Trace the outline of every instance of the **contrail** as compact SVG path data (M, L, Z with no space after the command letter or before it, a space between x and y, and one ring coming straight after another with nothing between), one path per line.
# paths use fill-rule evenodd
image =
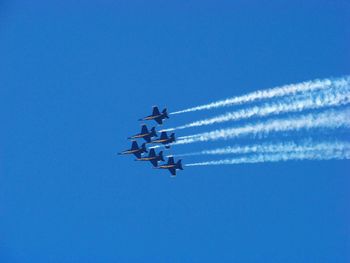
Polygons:
M348 84L350 80L350 75L342 78L332 79L314 80L300 83L276 87L271 89L255 91L242 96L239 96L207 104L190 108L183 110L170 113L171 114L177 114L196 111L202 110L206 110L214 108L231 106L260 100L265 99L285 96L290 95L295 95L295 94L309 91L313 91L328 88L332 86L344 85Z
M294 112L299 112L305 110L313 110L327 107L344 105L350 103L350 82L346 85L333 90L333 88L316 92L312 92L302 96L292 97L294 96L288 97L281 102L266 103L261 106L256 106L249 108L231 112L224 114L215 117L197 121L184 125L173 128L165 129L165 131L170 131L194 127L210 125L230 121L236 121L256 117L264 117L283 113Z
M294 160L320 160L343 159L350 159L350 152L348 148L344 151L340 151L332 149L328 150L319 151L297 152L276 153L262 154L257 154L245 157L236 158L232 159L227 159L215 161L211 161L201 162L187 164L184 166L198 166L219 165L242 164L247 163L253 163L274 162Z
M179 140L172 145L187 144L197 142L213 141L221 139L230 139L245 135L256 135L258 134L263 135L272 132L278 132L297 131L301 129L322 128L329 128L350 127L350 107L342 110L329 110L316 114L312 113L296 117L291 117L284 119L276 119L263 122L259 122L254 124L249 124L241 127L222 129L212 131L188 136L179 137Z
M268 143L258 144L246 146L239 146L239 145L220 148L208 150L204 150L197 152L172 155L178 157L192 156L199 155L213 155L236 154L266 153L289 152L297 152L320 151L325 151L331 149L341 151L350 150L350 142L334 141L318 142L314 142L310 139L306 140L303 140L300 144L292 141L288 142L272 143Z

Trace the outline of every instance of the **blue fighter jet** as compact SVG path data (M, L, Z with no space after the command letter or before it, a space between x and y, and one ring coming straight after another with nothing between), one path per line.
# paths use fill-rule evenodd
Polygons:
M183 170L182 164L181 161L183 160L180 160L175 163L173 157L169 157L168 160L169 161L165 164L157 166L159 167L154 167L154 169L168 169L170 172L172 176L176 176L176 170Z
M166 107L160 114L160 112L157 106L153 106L153 110L152 115L147 116L143 118L139 119L139 121L148 120L154 120L159 124L163 124L163 120L169 118Z
M126 150L120 153L117 154L121 155L130 154L134 154L137 158L141 158L141 154L145 152L147 153L148 152L146 148L146 143L143 143L140 149L136 141L132 141L132 145L131 149Z
M150 161L153 166L156 167L158 166L158 161L164 161L163 155L163 151L160 151L158 157L156 154L154 149L150 149L150 151L148 157L143 157L135 159L135 161Z
M157 135L155 128L154 126L149 132L147 126L144 124L141 129L141 133L134 135L128 138L129 139L143 138L143 139L149 143L150 142L152 137L156 137Z
M161 136L159 138L147 143L155 144L159 143L165 145L165 148L169 149L170 147L170 145L169 144L176 141L175 137L175 133L173 133L168 137L167 133L164 131L165 132L161 132Z

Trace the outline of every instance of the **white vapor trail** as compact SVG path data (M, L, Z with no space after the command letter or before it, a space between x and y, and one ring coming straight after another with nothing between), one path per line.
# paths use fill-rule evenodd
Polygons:
M263 122L259 122L254 124L249 124L239 127L215 130L210 132L201 133L193 135L180 137L178 141L172 145L187 144L197 142L213 141L221 139L230 139L245 135L267 134L271 132L278 132L297 131L301 129L324 128L329 128L350 127L350 107L342 110L328 110L321 113L312 113L296 117L291 117L284 119L275 119Z
M299 112L304 110L319 109L325 107L338 106L348 104L350 103L350 83L348 83L344 86L338 86L337 89L328 89L321 92L314 92L308 93L300 98L301 97L288 97L281 102L266 103L261 106L256 106L249 108L231 112L224 114L215 117L197 121L174 128L165 129L165 131L170 131L194 127L210 125L230 121L236 121L253 117L265 117L267 116L290 112Z
M269 153L267 154L256 154L249 156L230 159L226 159L222 160L201 162L187 164L184 166L197 166L220 165L224 165L250 163L276 162L282 161L295 160L320 160L343 159L350 159L350 152L348 148L344 151L339 151L335 149L329 149L327 150L318 151L296 152Z
M264 99L273 98L296 94L306 92L324 89L332 86L336 86L342 83L349 83L350 76L334 79L315 80L304 82L296 84L281 86L265 90L261 90L249 93L245 95L231 98L203 105L190 108L183 110L170 113L171 114L177 114L196 111L229 106L242 104L260 100Z
M268 143L258 144L246 146L241 146L237 145L235 146L231 146L209 150L205 150L197 152L173 155L173 156L180 157L200 155L213 155L236 154L266 153L289 152L297 152L320 151L326 151L330 149L338 150L339 151L350 150L350 142L344 142L338 141L314 142L310 140L305 140L300 143L296 143L292 141L288 142L272 143Z

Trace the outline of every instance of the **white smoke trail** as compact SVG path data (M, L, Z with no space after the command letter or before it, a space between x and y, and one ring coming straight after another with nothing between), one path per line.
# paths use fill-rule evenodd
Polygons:
M289 152L300 152L313 151L317 150L319 151L331 149L336 149L340 151L347 149L350 150L350 142L335 141L315 142L310 139L308 139L298 143L292 141L288 142L272 143L267 143L244 146L237 145L235 146L227 146L227 147L208 150L204 150L197 152L188 153L172 155L178 157L192 156L199 155L213 155L236 154L264 153Z
M291 117L284 119L276 119L268 121L255 123L256 124L250 124L240 127L223 129L187 136L180 137L178 141L174 143L175 145L182 144L187 144L197 142L212 141L222 139L230 139L245 135L255 135L259 134L262 135L274 132L278 132L297 131L301 129L322 128L329 128L350 127L350 108L340 110L328 110L321 113L304 115L297 117Z
M284 96L297 94L299 93L318 90L328 88L332 86L344 85L344 83L349 83L350 76L334 79L315 80L300 83L276 87L271 89L255 91L248 94L227 99L203 105L190 108L183 110L170 113L171 114L177 114L196 111L229 106L256 101L264 99L280 97Z
M232 159L227 159L215 161L211 161L201 162L187 164L184 166L197 166L220 165L226 165L235 164L252 163L275 162L293 160L320 160L343 159L350 159L350 152L348 148L344 151L340 151L332 149L327 150L318 151L298 152L289 152L261 154L257 154L249 156L236 158Z
M194 127L210 125L230 121L236 121L253 117L264 117L283 113L294 112L299 112L305 110L318 109L326 107L345 105L350 103L350 82L346 85L336 89L328 89L322 92L311 92L301 97L289 97L281 102L267 103L261 106L257 106L224 114L211 118L197 121L184 125L173 128L165 129L165 131L170 131Z

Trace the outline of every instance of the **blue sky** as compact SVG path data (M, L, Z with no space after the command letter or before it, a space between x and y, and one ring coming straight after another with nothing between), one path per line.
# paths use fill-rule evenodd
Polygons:
M177 110L269 87L319 78L344 76L349 73L350 4L346 1L236 1L178 1L172 4L166 1L82 1L2 1L0 5L0 65L2 122L0 152L0 262L286 262L350 262L349 199L349 161L292 162L189 168L181 172L174 181L167 172L154 170L146 163L135 163L132 158L114 154L129 147L126 137L139 131L137 119L149 113L152 105L167 106L170 111ZM173 126L205 117L207 113L202 112L172 116L166 125ZM203 145L190 148L200 150ZM189 135L185 130L178 135Z

